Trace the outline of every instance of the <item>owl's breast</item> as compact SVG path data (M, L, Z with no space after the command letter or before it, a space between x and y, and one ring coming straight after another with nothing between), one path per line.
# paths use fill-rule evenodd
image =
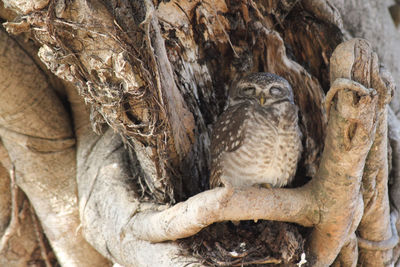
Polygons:
M241 187L252 186L256 184L269 184L274 187L280 187L288 184L295 174L297 163L300 157L302 149L301 140L301 135L297 121L297 116L290 121L280 121L288 119L281 116L273 119L262 112L253 111L243 123L245 131L242 144L237 150L223 155L223 175L222 179L229 183L235 187Z

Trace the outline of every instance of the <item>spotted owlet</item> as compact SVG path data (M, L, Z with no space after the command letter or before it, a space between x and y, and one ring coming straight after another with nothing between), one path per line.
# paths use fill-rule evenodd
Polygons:
M238 188L253 186L280 187L287 185L295 175L297 164L302 152L301 133L298 124L298 109L293 100L292 88L286 80L276 75L269 73L254 73L244 77L229 91L228 106L214 125L211 144L211 153L212 161L210 183L211 188L219 186L223 184Z

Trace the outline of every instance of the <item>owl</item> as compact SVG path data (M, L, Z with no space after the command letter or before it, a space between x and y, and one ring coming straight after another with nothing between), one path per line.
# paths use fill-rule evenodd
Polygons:
M298 107L294 104L292 88L289 83L282 77L269 73L252 73L242 78L230 89L227 108L220 116L214 126L211 141L211 166L210 187L212 188L223 185L241 188L254 186L273 187L281 187L290 183L295 174L302 150L301 133L298 124Z

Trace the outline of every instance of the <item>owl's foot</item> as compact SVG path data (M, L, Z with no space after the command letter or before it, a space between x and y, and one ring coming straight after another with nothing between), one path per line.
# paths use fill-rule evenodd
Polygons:
M274 187L270 184L268 183L262 183L257 185L261 188L263 188L270 189Z
M236 227L238 227L240 225L240 221L229 221Z

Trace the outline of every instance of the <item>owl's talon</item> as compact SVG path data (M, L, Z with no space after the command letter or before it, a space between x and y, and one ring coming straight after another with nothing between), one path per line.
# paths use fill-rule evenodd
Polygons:
M240 221L231 221L232 224L236 227L238 227L240 225Z
M263 188L270 189L274 187L270 184L268 183L261 183L263 184L259 184L260 188Z

